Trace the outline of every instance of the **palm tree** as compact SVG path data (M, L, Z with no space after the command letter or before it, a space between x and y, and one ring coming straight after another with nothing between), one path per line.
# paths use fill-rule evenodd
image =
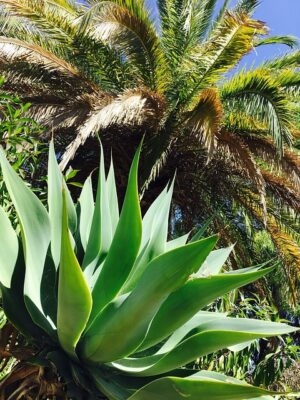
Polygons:
M258 68L231 72L246 54L263 45L282 43L292 48L297 46L297 39L289 36L268 36L266 24L251 17L258 4L258 0L242 0L230 11L226 0L217 14L217 0L158 0L159 21L153 20L143 0L78 1L66 0L1 0L0 73L6 78L5 91L17 93L24 101L32 103L31 114L52 133L58 134L59 140L68 145L62 157L61 166L64 170L86 140L100 131L103 142L111 144L115 154L131 151L142 135L146 134L142 166L142 178L145 186L155 179L157 188L177 169L176 224L181 221L181 214L192 226L215 208L222 211L213 215L212 222L222 234L223 242L234 242L236 237L242 237L246 245L235 248L236 260L246 263L253 258L248 242L250 233L245 229L245 219L251 219L253 230L266 229L285 263L291 271L288 275L291 285L295 285L296 266L300 264L300 229L296 219L300 206L300 162L296 148L299 123L295 118L299 109L300 51L296 50L264 63ZM86 146L83 157L90 162L89 149L95 155L92 146Z

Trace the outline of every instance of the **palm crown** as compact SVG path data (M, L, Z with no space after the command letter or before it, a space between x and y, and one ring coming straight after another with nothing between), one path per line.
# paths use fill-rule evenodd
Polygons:
M163 162L170 166L179 165L178 180L182 187L191 188L193 204L177 199L184 214L192 208L194 216L202 210L209 211L213 200L219 205L229 198L226 206L232 210L234 204L239 204L239 209L265 226L282 255L289 261L300 260L298 228L291 223L300 206L299 191L300 165L297 154L291 147L297 137L297 123L295 119L299 82L299 51L292 52L248 71L242 70L224 80L224 75L238 64L242 57L258 46L281 42L293 48L298 42L292 37L264 37L268 31L264 23L250 18L259 1L253 0L242 0L229 12L227 0L216 17L216 0L158 0L159 18L159 30L151 19L143 1L124 0L75 2L66 0L13 0L1 0L2 36L0 43L1 62L0 70L7 79L5 88L18 93L26 100L32 103L32 113L38 120L56 132L72 129L72 139L62 159L61 166L65 167L78 149L91 134L111 128L147 130L142 175L145 183L156 176ZM224 240L231 240L238 232L227 231ZM278 220L277 209L285 209L284 217ZM200 173L194 174L195 166Z

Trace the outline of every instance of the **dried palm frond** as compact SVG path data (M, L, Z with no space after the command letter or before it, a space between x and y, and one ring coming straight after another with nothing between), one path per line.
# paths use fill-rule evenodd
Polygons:
M35 67L41 74L40 80L42 81L44 72L52 73L52 80L56 75L56 79L64 80L66 85L72 87L74 84L77 88L79 87L87 89L87 87L97 89L92 84L79 73L77 69L65 61L57 57L40 46L24 42L17 39L2 37L0 37L0 63L1 67L9 65L8 71L13 71L14 64L20 62L26 65ZM22 70L18 70L21 77L22 75ZM33 79L34 75L30 77Z
M286 204L298 214L300 211L300 194L290 187L286 181L286 179L278 175L276 175L266 170L262 170L262 175L266 184L267 189L271 191L274 195L277 200Z
M265 180L259 167L255 161L249 149L240 139L233 135L225 131L221 131L218 136L218 146L228 151L228 156L232 158L236 168L240 170L244 174L252 181L260 197L261 204L263 209L264 223L265 225L266 221L266 214L267 216L266 203Z
M111 126L115 126L119 125L126 126L149 126L155 131L161 118L164 108L164 100L156 94L145 90L135 89L137 90L129 90L115 99L111 101L108 105L94 108L91 112L85 123L81 126L75 139L70 144L66 150L61 161L60 168L65 169L70 160L73 158L79 146L83 144L89 136L93 135L99 131L106 129Z
M247 145L254 154L258 156L269 165L276 170L280 172L285 174L286 179L294 186L297 191L300 187L300 156L295 151L291 149L285 148L282 156L280 159L278 156L276 147L272 139L256 135L240 135L241 139L244 140Z
M220 130L220 126L223 114L222 105L218 96L218 92L214 89L207 89L202 92L196 105L191 111L187 113L186 118L185 124L197 137L200 141L208 150L209 155L211 155L214 148L215 140L216 136Z

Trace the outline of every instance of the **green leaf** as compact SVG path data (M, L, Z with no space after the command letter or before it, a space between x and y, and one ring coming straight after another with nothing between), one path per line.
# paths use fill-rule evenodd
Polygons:
M61 173L58 167L54 148L53 141L51 141L49 146L48 169L48 205L49 215L51 223L51 252L56 268L58 267L60 259L61 241L61 230L62 208L62 200L61 196L62 184L62 178Z
M176 247L180 247L186 244L187 241L189 236L189 233L182 236L176 238L166 243L166 251L168 251L178 248Z
M221 270L233 249L234 246L229 246L229 247L216 250L212 251L202 265L199 270L195 275L195 277L199 277L207 275L215 275L219 274Z
M0 280L1 284L8 288L10 288L11 281L16 262L17 261L19 248L17 235L12 227L9 218L1 206L0 208L0 265Z
M80 218L79 227L81 243L85 252L87 247L89 236L91 229L93 216L94 206L95 208L94 202L92 184L91 175L86 180L84 184L79 198L80 214Z
M84 337L82 345L82 354L85 359L97 362L106 362L118 359L133 352L141 343L145 336L150 322L165 299L171 292L184 284L190 274L197 270L214 246L217 240L217 235L209 238L181 247L155 258L149 265L134 289L124 300L118 299L110 304L104 310L95 320Z
M110 249L93 290L93 307L91 315L91 322L103 308L109 302L117 295L129 274L136 258L140 246L142 231L142 223L138 191L138 165L141 148L141 144L135 155L130 171L127 189L118 225Z
M291 333L299 329L284 324L258 320L241 318L230 318L226 317L216 318L204 318L204 322L197 326L190 325L189 327L191 336L187 335L183 341L177 343L178 340L170 339L172 346L164 346L165 352L159 351L154 355L145 357L124 359L114 363L113 366L123 371L138 376L150 376L163 374L187 364L193 361L198 357L204 356L224 348L264 337L268 337Z
M115 179L114 168L112 158L109 171L107 179L107 183L108 199L110 214L111 220L112 234L114 235L118 224L119 218L119 209L117 193Z
M149 241L153 231L153 227L155 223L158 213L167 195L168 189L168 184L160 194L150 206L144 216L142 222L142 235L141 248L142 250L146 246Z
M66 197L65 191L63 191L62 233L61 236L61 256L59 272L58 293L57 331L60 343L64 350L75 358L75 349L78 341L85 327L89 317L92 306L92 300L90 291L84 277L83 273L74 253L69 233L67 212Z
M210 372L206 375L206 371L202 371L187 378L165 377L155 380L142 388L132 395L128 400L152 400L160 397L166 400L180 400L184 399L195 400L246 400L265 399L265 396L277 394L261 388L254 387L243 382L235 379Z
M43 205L40 201L25 184L10 165L6 159L4 151L0 148L0 161L4 179L6 186L17 212L20 221L23 240L26 263L26 269L24 289L24 293L35 305L40 312L42 312L40 293L40 288L44 264L51 237L49 217L47 212Z
M62 199L61 195L62 187L65 189L67 202L69 224L71 232L76 232L77 220L76 211L71 196L57 162L53 141L51 141L49 147L48 170L48 203L49 215L51 223L51 252L56 268L58 267L60 259L61 235L62 205Z
M14 326L23 334L28 337L41 338L45 333L36 325L34 323L26 307L23 294L25 274L25 263L23 251L21 244L20 245L18 255L13 273L10 280L10 287L8 288L1 284L1 289L2 305L7 317Z
M140 350L145 349L159 342L168 336L194 315L202 308L217 298L234 289L240 287L258 279L271 271L274 268L272 267L261 270L254 269L245 273L241 270L234 273L217 275L191 279L183 286L169 296L158 311L150 326L147 336L141 346ZM176 314L176 318L172 317Z
M90 368L90 372L92 376L96 386L108 399L115 400L127 400L130 395L130 391L123 387L119 384L115 382L111 378L107 379L106 379L100 375L99 371L93 372Z
M254 42L255 47L258 47L264 45L277 44L275 45L282 44L289 46L290 48L294 48L298 46L299 44L299 40L297 37L290 35L279 35L277 36L271 36L269 37L256 39L255 44Z
M101 257L101 254L107 254L112 240L112 234L110 212L108 202L108 196L106 184L103 148L101 146L101 155L96 200L92 222L89 237L83 262L83 269L87 268L89 265L93 265L93 269L97 267L98 261Z
M152 224L148 242L143 250L140 254L133 266L129 276L125 284L122 289L122 294L131 291L142 275L150 261L161 254L165 252L168 232L169 215L173 191L174 179L170 188L161 199L159 203L159 207L156 211L156 213L152 213Z

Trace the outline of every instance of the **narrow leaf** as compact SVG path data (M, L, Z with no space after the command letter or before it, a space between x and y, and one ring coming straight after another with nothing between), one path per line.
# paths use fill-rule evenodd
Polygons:
M57 330L60 343L66 352L75 358L75 349L78 341L85 327L89 317L92 305L91 293L85 280L83 273L74 253L69 233L67 212L66 197L65 191L63 191L62 233L61 236L61 256L59 272L58 297Z
M139 158L141 149L141 144L134 158L130 171L127 189L118 225L110 249L93 290L93 307L91 315L91 322L108 302L109 302L117 295L128 276L134 263L136 257L140 246L142 230L142 223L138 191L138 183L137 179Z

